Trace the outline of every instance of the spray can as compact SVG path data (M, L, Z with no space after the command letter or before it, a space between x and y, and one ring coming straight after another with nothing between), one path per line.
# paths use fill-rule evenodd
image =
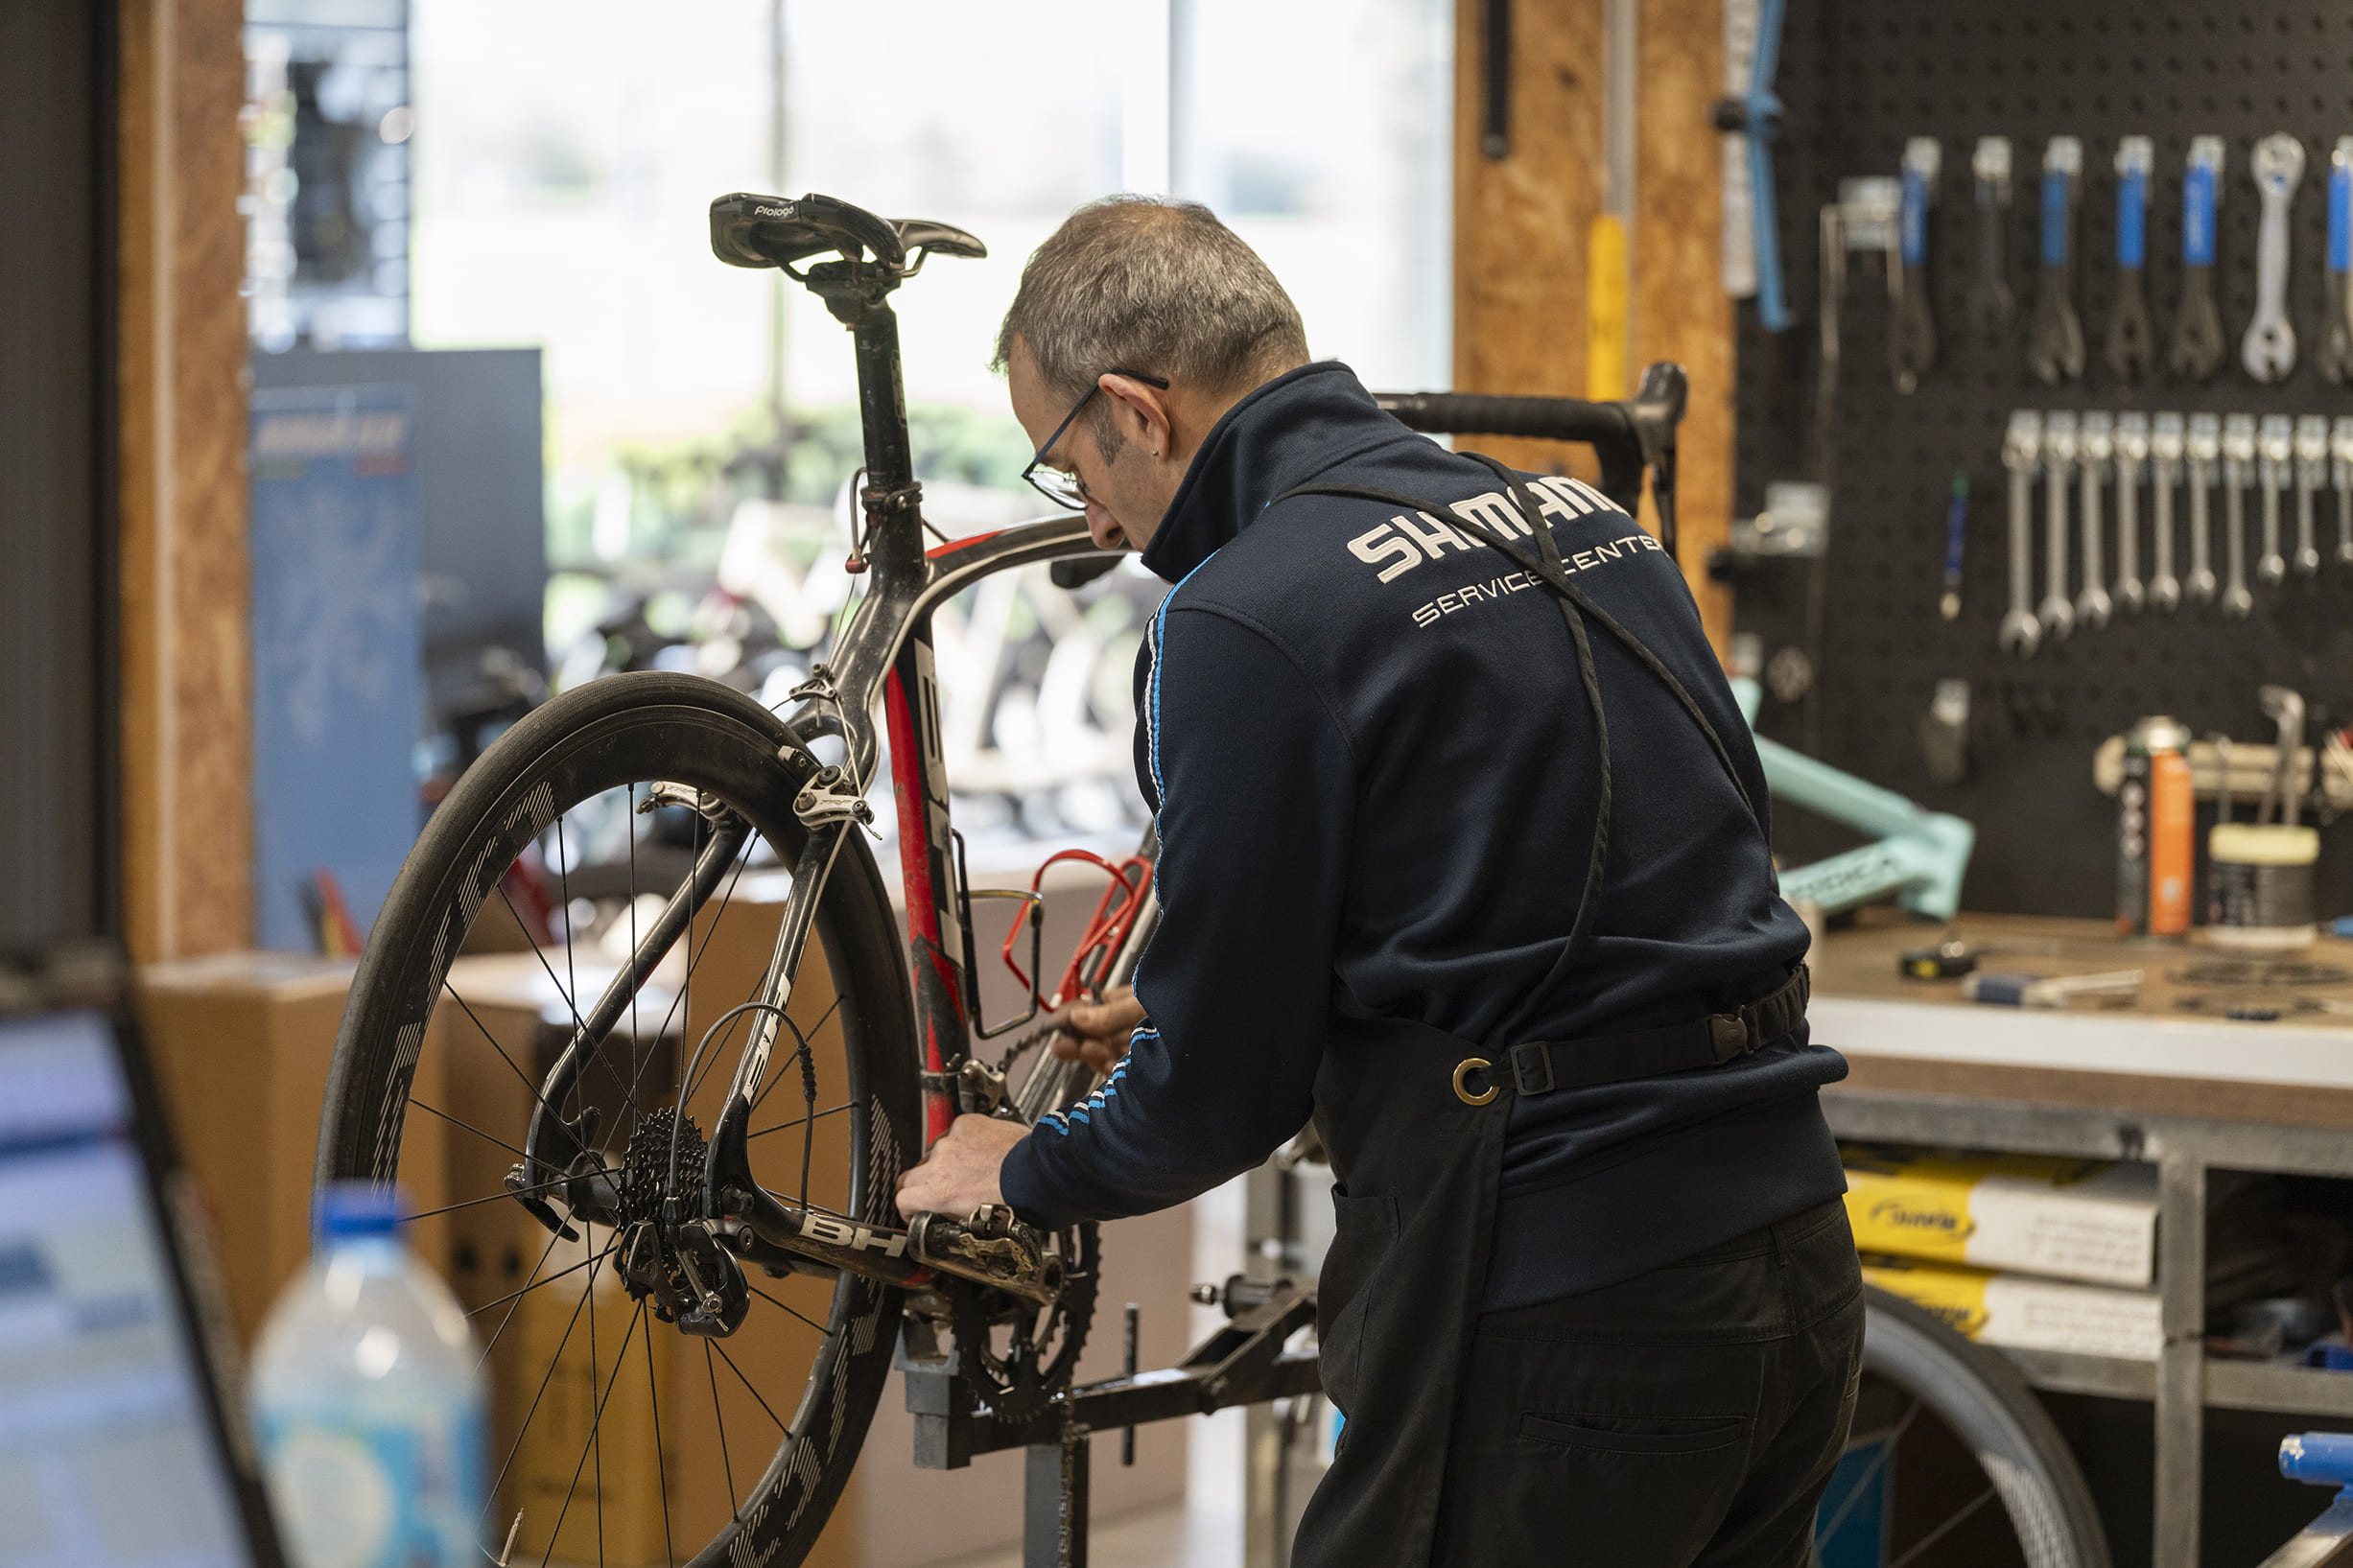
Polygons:
M2190 923L2194 849L2194 791L2186 752L2191 737L2186 726L2160 714L2140 719L2126 735L2123 776L2118 794L2117 929L2122 936L2177 937L2186 935Z

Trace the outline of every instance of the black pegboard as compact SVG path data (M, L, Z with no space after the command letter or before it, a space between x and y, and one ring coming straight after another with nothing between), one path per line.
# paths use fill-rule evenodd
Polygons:
M2320 577L2257 591L2253 620L2233 623L2211 608L2127 617L2018 662L1995 645L2007 596L2006 484L1998 449L2012 409L2353 414L2353 396L2313 369L2321 308L2327 171L2336 137L2353 133L2353 6L2298 0L2247 0L2229 9L2185 2L1889 4L1884 0L1790 0L1777 84L1787 116L1776 155L1784 265L1800 325L1782 336L1762 333L1753 304L1740 311L1736 516L1756 511L1769 480L1814 478L1819 214L1844 176L1895 175L1906 138L1931 134L1943 144L1939 200L1930 217L1930 291L1940 341L1938 364L1909 396L1894 392L1887 367L1888 293L1880 259L1854 254L1843 296L1832 523L1814 714L1767 697L1759 729L1980 828L1965 902L1985 911L2104 916L2114 904L2113 805L2091 784L2093 748L2142 714L2168 712L2196 729L2268 740L2254 691L2266 680L2295 686L2319 715L2353 722L2353 573L2333 563L2334 498L2319 497ZM2207 385L2184 385L2159 369L2139 386L2118 386L2100 360L2114 278L2115 147L2127 133L2154 139L2146 281L2161 357L2178 297L2181 167L2192 135L2221 134L2229 148L2218 224L2217 287L2229 360ZM2300 339L2297 367L2282 385L2259 386L2239 368L2238 343L2253 307L2258 199L2247 169L2252 143L2272 130L2298 136L2308 161L2294 200L2290 307ZM2039 161L2049 136L2082 138L2075 300L2089 349L2082 382L2048 387L2027 370L2024 345L2037 288ZM2016 318L1999 341L1973 334L1963 311L1976 245L1971 149L1987 133L2011 137L2014 161L2005 243ZM1738 579L1736 624L1774 651L1805 643L1806 567L1775 561ZM1965 678L1973 689L1969 778L1955 786L1933 783L1917 734L1937 681ZM1972 484L1962 615L1940 619L1948 490L1957 468ZM2353 911L2353 826L2323 830L2323 910ZM1786 809L1776 831L1784 856L1804 860L1851 840ZM2036 480L2034 585L2043 592L2041 485ZM2187 570L2187 497L2177 492L2177 560ZM2141 570L2149 572L2151 500L2143 483ZM2116 563L2113 492L2105 509L2108 576ZM2259 507L2249 495L2250 574ZM2214 501L2218 572L2224 509Z

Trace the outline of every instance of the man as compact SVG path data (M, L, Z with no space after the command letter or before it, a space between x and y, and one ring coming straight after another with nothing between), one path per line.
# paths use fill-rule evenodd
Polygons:
M1320 1277L1323 1381L1348 1420L1337 1458L1300 1528L1300 1564L1800 1564L1852 1408L1863 1320L1841 1168L1815 1094L1845 1068L1802 1025L1804 927L1775 891L1760 768L1677 567L1628 517L1575 481L1515 476L1404 431L1337 362L1310 363L1297 310L1257 255L1200 206L1122 197L1079 210L1030 260L998 342L1016 414L1105 548L1133 547L1173 588L1154 619L1139 666L1139 778L1160 822L1162 922L1129 997L1073 1013L1074 1050L1110 1063L1109 1036L1138 1027L1101 1090L1034 1130L967 1115L902 1182L902 1210L960 1213L998 1200L1045 1229L1168 1206L1257 1164L1312 1116L1335 1160L1337 1236Z

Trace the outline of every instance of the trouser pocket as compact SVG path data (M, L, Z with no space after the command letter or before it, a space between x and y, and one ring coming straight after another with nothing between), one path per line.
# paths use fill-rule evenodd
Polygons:
M1367 1320L1381 1294L1381 1275L1392 1263L1400 1234L1397 1200L1387 1195L1343 1196L1334 1191L1335 1233L1318 1281L1318 1338L1323 1388L1344 1416L1355 1408Z

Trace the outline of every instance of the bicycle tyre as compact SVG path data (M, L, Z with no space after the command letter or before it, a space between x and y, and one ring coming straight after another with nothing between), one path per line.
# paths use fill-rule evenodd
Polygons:
M789 803L816 764L774 714L729 688L698 677L650 671L604 677L553 699L517 723L468 770L431 818L382 908L349 990L322 1106L317 1181L396 1179L410 1084L453 958L516 856L573 807L631 783L665 781L715 795L742 815L788 867L806 841ZM816 911L814 935L835 979L851 1102L847 1213L894 1226L896 1175L920 1155L919 1083L904 948L881 876L863 840L845 840ZM900 1310L900 1294L847 1274L837 1278L807 1384L765 1470L739 1502L728 1475L729 1520L706 1546L677 1542L676 1555L695 1565L801 1562L839 1498L892 1366ZM652 1317L644 1313L648 1379L652 1379ZM792 1072L788 1039L774 1071Z
M1920 1412L1930 1415L1968 1451L2001 1504L2026 1568L2110 1568L2110 1559L2095 1503L2073 1455L2022 1375L2003 1354L1964 1338L1934 1314L1881 1288L1867 1285L1863 1374L1891 1385L1913 1403L1896 1429L1906 1431Z

